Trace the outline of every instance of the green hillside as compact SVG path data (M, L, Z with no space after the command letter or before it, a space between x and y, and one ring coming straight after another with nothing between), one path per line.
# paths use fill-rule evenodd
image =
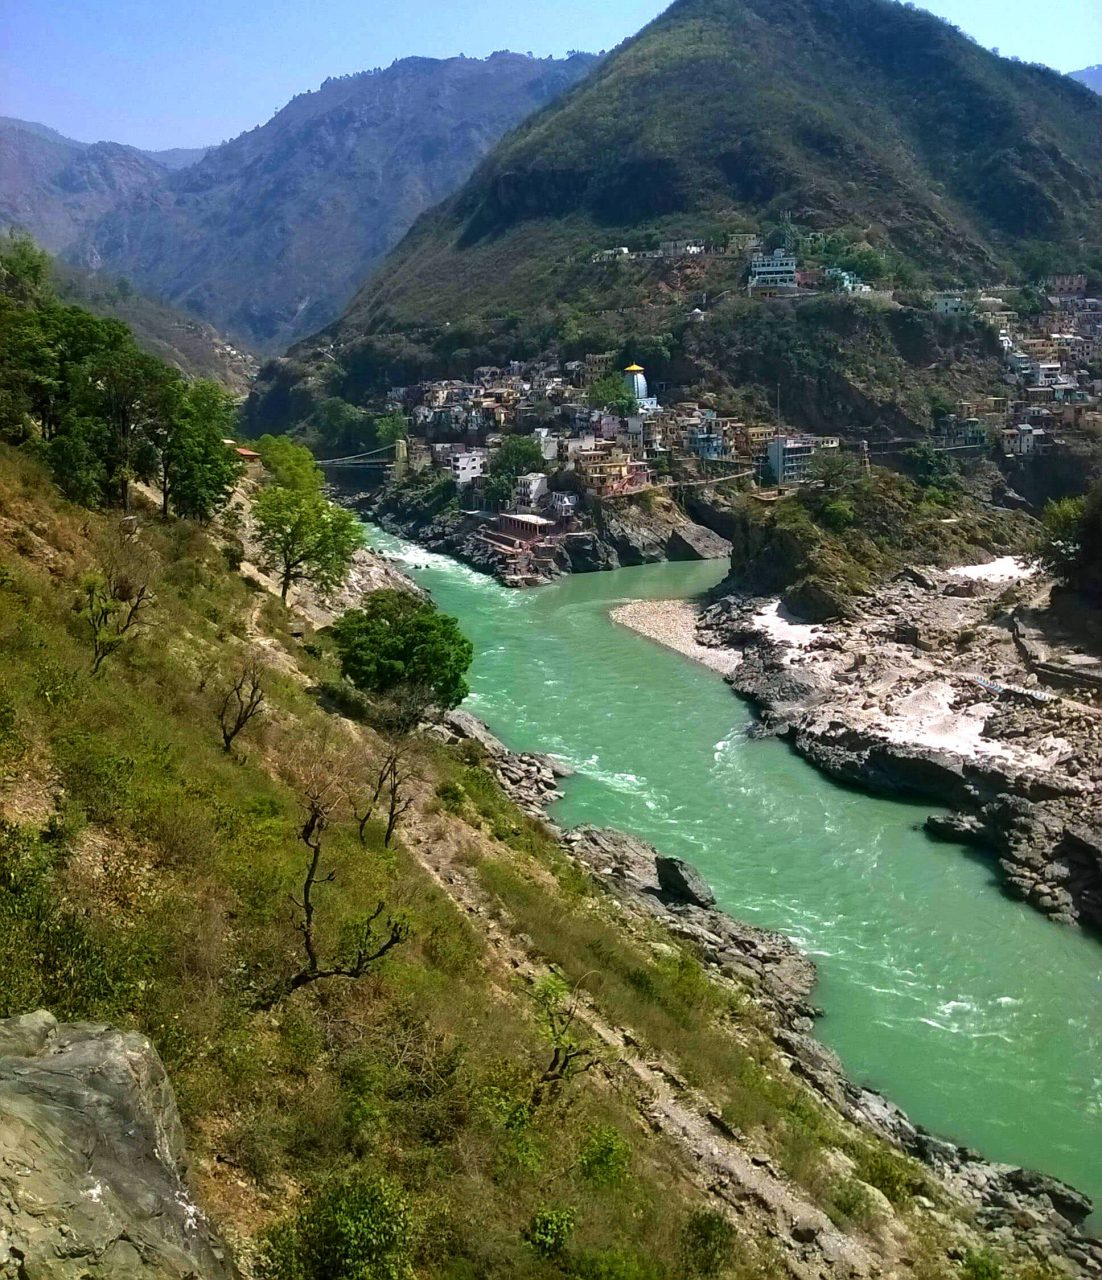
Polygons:
M827 234L871 274L899 287L1038 277L1059 268L1102 269L1102 102L1079 84L1042 67L1002 60L933 15L886 0L681 0L607 59L582 84L505 139L457 196L423 217L333 328L292 351L292 367L274 375L296 386L323 371L329 387L354 400L371 387L431 370L456 374L472 363L674 329L698 297L737 288L746 276L742 260L591 262L594 250L621 245L642 249L666 236L721 237L753 229L775 244L785 226ZM319 345L336 354L343 380L322 365Z

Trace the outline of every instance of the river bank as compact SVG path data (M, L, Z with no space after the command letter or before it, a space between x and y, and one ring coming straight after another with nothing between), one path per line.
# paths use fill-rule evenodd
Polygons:
M495 517L485 512L459 509L452 494L445 503L439 485L419 486L408 481L366 493L344 492L338 499L388 532L439 554L445 554L510 586L544 586L568 574L598 572L669 561L725 560L732 550L728 540L692 520L670 497L652 492L637 500L604 501L585 497L568 529L559 529L536 545L508 549L511 539L499 534Z
M815 1001L826 1010L816 1032L841 1057L849 1077L898 1102L917 1122L1001 1163L1045 1169L1098 1195L1098 968L1095 947L1073 930L1056 930L991 889L989 862L932 844L917 826L928 810L834 786L778 741L748 741L753 722L741 701L717 697L716 674L661 649L608 617L613 609L641 599L700 598L716 589L720 565L661 565L564 579L541 592L511 592L456 562L376 532L370 536L460 621L477 646L470 706L514 751L549 751L578 775L556 784L555 819L565 826L614 826L701 867L726 913L789 938L820 970ZM796 625L775 609L766 618L780 632Z
M556 783L574 772L553 757L511 752L476 716L453 711L432 731L447 743L475 742L484 753L485 764L505 792L527 815L540 818L567 857L577 864L638 923L654 920L691 947L713 980L739 996L749 993L788 1069L813 1089L833 1113L925 1165L939 1187L999 1244L1022 1249L1045 1262L1060 1262L1064 1274L1082 1277L1102 1276L1102 1244L1082 1227L1092 1209L1089 1199L1060 1180L1017 1166L987 1161L976 1151L938 1137L912 1122L903 1110L874 1090L856 1084L848 1076L839 1058L814 1037L815 1023L821 1012L811 1001L819 978L813 960L781 933L738 921L718 908L712 891L693 866L620 831L584 826L563 830L546 812L561 796ZM769 1207L779 1212L784 1194L767 1159L753 1158L747 1168L754 1193ZM669 637L684 643L684 610L659 609ZM753 1157L752 1145L717 1114L708 1115L716 1134L733 1140ZM927 1196L916 1197L917 1207L944 1226L946 1214ZM825 1221L804 1226L809 1249L830 1229Z
M1102 786L1102 704L1089 684L1066 693L1042 684L1036 668L1063 673L1063 684L1092 669L1087 655L1055 652L1037 638L1048 587L1017 561L1008 558L952 570L910 569L882 591L874 612L849 620L810 625L789 616L778 601L730 594L705 609L688 601L636 602L612 610L611 618L725 675L732 688L756 705L764 731L789 740L805 759L838 780L885 794L930 799L953 810L927 819L930 834L996 850L1005 887L1060 923L1102 927L1102 835L1098 799Z

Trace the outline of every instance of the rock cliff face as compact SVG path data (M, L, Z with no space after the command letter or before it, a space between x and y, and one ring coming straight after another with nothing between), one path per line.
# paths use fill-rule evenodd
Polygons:
M692 520L673 502L660 499L649 509L624 503L593 503L587 514L587 528L568 535L549 560L540 561L539 572L546 579L568 573L585 573L664 562L668 560L684 561L727 558L732 550L726 539ZM348 495L346 500L386 530L433 550L452 556L484 572L501 575L506 571L501 557L479 534L488 521L483 515L468 515L424 498L418 491L388 488L370 495Z
M0 1280L232 1280L237 1274L223 1247L192 1200L186 1184L182 1133L172 1090L157 1053L145 1037L94 1024L60 1024L47 1012L0 1020Z

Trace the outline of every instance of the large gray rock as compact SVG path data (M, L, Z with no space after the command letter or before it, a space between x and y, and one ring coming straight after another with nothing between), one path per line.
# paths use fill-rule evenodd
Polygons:
M696 869L690 864L679 858L663 856L657 856L656 861L656 870L660 887L667 896L677 901L707 908L712 907L716 900L711 888Z
M182 1132L170 1084L156 1051L145 1037L94 1024L61 1024L43 1011L0 1022L0 1280L231 1280L237 1274L224 1248L192 1200L185 1179Z
M687 523L676 527L670 535L667 545L667 556L672 561L688 561L718 559L725 559L731 555L731 543L720 535L701 525L693 523Z

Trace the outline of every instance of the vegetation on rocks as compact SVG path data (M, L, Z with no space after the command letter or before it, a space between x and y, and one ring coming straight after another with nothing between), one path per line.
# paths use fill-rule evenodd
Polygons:
M772 504L751 495L736 496L724 512L724 530L733 543L731 585L735 589L770 595L782 594L793 611L814 621L848 610L854 597L868 594L877 583L910 564L946 565L1027 552L1036 533L1036 523L1023 514L990 505L982 496L991 479L984 464L971 476L956 474L944 478L941 486L920 483L875 467L870 473L830 476Z

